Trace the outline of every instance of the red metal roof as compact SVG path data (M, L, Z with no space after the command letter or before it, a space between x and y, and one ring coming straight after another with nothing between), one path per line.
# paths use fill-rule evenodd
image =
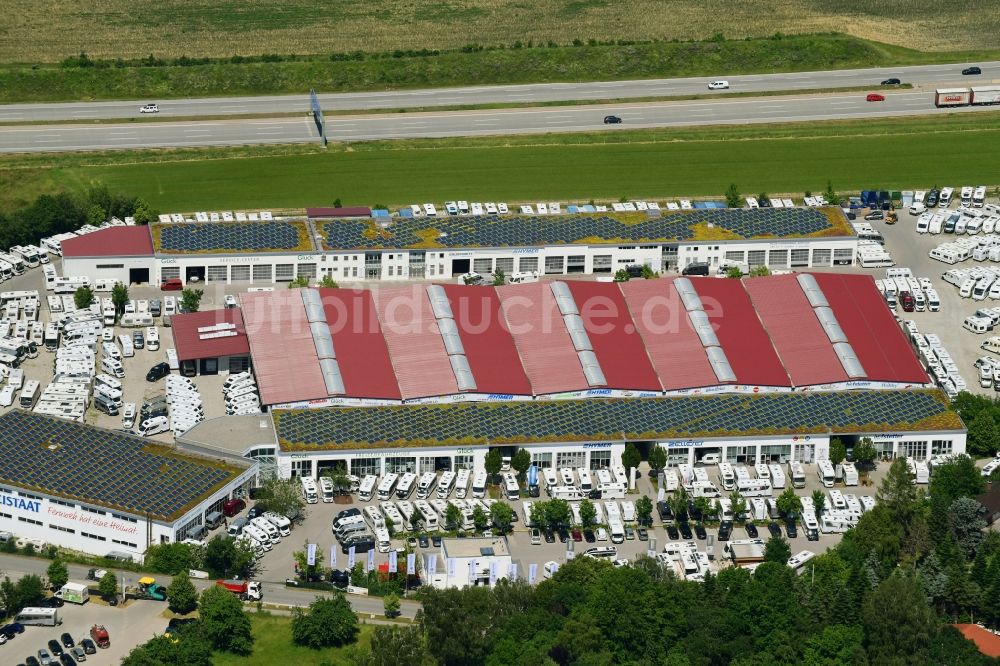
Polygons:
M594 352L604 373L608 388L648 391L661 391L662 387L631 316L624 297L618 283L607 283L587 281L566 281L573 296L587 332Z
M254 371L263 404L295 402L328 397L315 346L299 290L246 293L240 296L252 353Z
M115 226L66 240L61 243L64 258L77 257L90 257L113 256L118 257L153 256L154 250L149 228L142 225L134 226Z
M573 345L548 283L534 283L509 286L497 289L507 326L515 342L525 372L530 382L535 395L591 389L584 375L578 355Z
M981 653L989 657L997 658L1000 657L1000 637L983 628L973 624L954 624L953 626L961 632L966 639L972 641Z
M737 378L737 383L752 386L790 386L790 380L776 352L766 331L762 325L741 280L719 278L691 277L691 281L702 300L703 306L716 330L716 335Z
M400 392L370 291L357 289L319 289L345 388L346 394L354 397L400 400Z
M815 273L815 278L870 380L922 384L930 382L891 311L886 307L882 297L875 288L873 278L866 275Z
M495 288L454 285L442 285L449 300L468 361L477 385L477 392L520 395L531 395L532 388L521 362L517 348L504 320L500 299Z
M381 288L370 292L381 323L381 329L392 360L401 396L404 400L414 398L450 395L459 393L457 382L427 296L425 285L415 285L402 287Z
M248 355L250 349L242 315L239 308L224 309L172 315L171 319L172 333L179 361L231 356ZM203 338L211 332L199 332L200 328L209 327L224 323L234 324L237 335L223 337Z
M691 325L681 301L672 285L673 279L631 280L619 285L630 311L631 318L641 336L648 354L664 389L669 391L718 385L718 381L699 338Z
M743 284L794 386L805 386L843 382L850 379L794 274L762 278L748 278L743 280Z
M367 207L315 207L306 209L307 217L312 218L351 217L371 217L371 209Z

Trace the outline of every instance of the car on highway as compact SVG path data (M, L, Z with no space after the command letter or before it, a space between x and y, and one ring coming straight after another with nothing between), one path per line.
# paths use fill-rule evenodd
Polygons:
M724 80L719 80L708 83L708 89L712 90L729 89L730 85L728 81Z
M623 120L619 117L614 115L605 116L603 120L604 124L621 124Z
M889 78L881 81L881 85L900 85L902 81L898 78Z
M869 93L866 98L866 101L871 102L880 102L885 101L885 96L880 94L874 93Z
M981 75L982 73L980 66L972 66L962 70L961 75Z
M150 113L158 113L158 106L155 104L147 104L140 107L139 111L141 114Z

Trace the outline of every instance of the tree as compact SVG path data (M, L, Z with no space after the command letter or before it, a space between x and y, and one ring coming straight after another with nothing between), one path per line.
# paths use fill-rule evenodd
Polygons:
M749 274L750 277L766 277L771 275L770 269L765 265L761 265L750 269Z
M480 505L476 505L472 513L473 522L477 531L481 532L486 529L489 520L487 515Z
M632 278L626 269L619 269L614 275L613 282L627 282Z
M7 614L13 614L26 607L35 605L45 597L45 590L42 580L39 576L32 574L23 576L15 582L11 581L9 577L5 577L4 581L0 584L0 600Z
M777 498L776 503L779 513L786 518L797 515L801 512L801 501L792 488L787 488Z
M743 277L743 273L742 269L738 266L729 266L726 270L726 277L733 279L739 279Z
M293 609L292 630L293 641L297 644L316 649L344 646L355 642L360 631L357 617L343 594L337 594L332 597L319 597L310 604L307 610Z
M159 212L151 207L148 203L138 198L133 216L137 225L148 225L157 220L158 218Z
M636 501L635 506L639 525L652 526L652 516L653 506L652 501L647 495L643 495ZM581 519L582 517L582 504L581 506Z
M84 310L90 307L95 299L94 292L90 287L85 285L78 288L74 293L74 304L78 310Z
M499 473L503 463L500 449L496 448L492 448L488 452L485 458L484 464L485 470L492 481Z
M69 575L67 566L62 560L57 558L51 562L47 570L47 577L49 585L54 591L60 589L69 581Z
M934 473L930 481L929 491L932 498L941 497L949 503L960 497L976 497L986 491L985 481L972 458L966 455L961 455L953 458L946 463L934 466Z
M93 204L87 209L86 218L86 223L92 226L98 227L107 221L107 213L99 204Z
M360 666L435 666L436 662L430 652L426 635L423 628L418 624L403 626L375 626L372 633L369 652L360 663Z
M244 612L242 603L237 596L219 586L213 585L203 591L200 598L200 617L204 636L215 650L245 655L252 651L253 641L249 616Z
M847 455L846 448L842 440L837 437L835 437L830 440L829 456L830 461L835 467L840 464L845 460Z
M98 590L101 597L106 600L109 600L116 597L119 591L118 579L115 573L109 571L101 578L98 584Z
M768 201L770 199L769 195L765 192L760 192L762 193L758 193L757 198L758 202Z
M179 542L165 544L156 544L148 548L145 556L144 565L151 571L173 575L192 569L200 569L204 563L203 551L201 547Z
M271 478L265 481L258 491L257 500L257 506L285 516L291 517L297 514L301 515L305 507L305 503L300 490L301 486L299 480L294 478L286 479Z
M978 456L984 456L991 455L997 448L997 444L1000 439L1000 430L993 415L990 410L982 410L974 416L968 426L968 449L971 454Z
M124 312L125 306L129 300L129 294L127 286L120 282L117 282L112 289L111 296L112 302L116 310L117 315L119 316Z
M735 183L732 183L727 189L725 193L726 203L729 208L741 208L743 203L741 195Z
M460 509L453 504L449 503L445 515L446 528L450 531L458 529L462 519L462 513Z
M183 631L183 640L179 640L175 637L166 635L156 636L145 643L134 648L121 662L122 666L212 666L212 655L211 648L205 640L195 631Z
M490 506L490 514L493 525L502 533L506 533L510 530L513 520L513 516L514 512L510 505L502 502L496 502Z
M327 274L322 277L318 285L319 287L324 288L338 288L339 286L337 282L333 280L331 276Z
M665 468L667 460L666 452L662 447L657 444L654 444L649 451L648 462L651 469L658 473Z
M832 185L832 181L828 180L828 182L824 197L827 201L829 205L835 206L839 205L841 200L839 196L835 191Z
M951 532L959 548L967 559L972 559L984 538L983 530L987 524L983 516L987 510L978 501L970 497L960 497L951 503L948 513L948 521Z
M288 289L303 288L309 288L309 278L304 276L298 276L290 281L288 284Z
M182 291L180 304L182 309L186 312L198 312L203 294L203 290L199 289L186 288Z
M171 611L180 614L186 614L191 612L197 608L198 594L186 571L181 573L173 577L171 584L167 587L167 594L168 606Z
M768 539L765 547L764 558L766 562L774 562L782 565L786 565L791 556L791 548L787 541L782 536L775 536Z
M812 494L813 503L817 516L821 516L824 510L825 501L826 497L823 491L819 490L815 490Z
M344 466L339 464L334 467L324 470L322 475L330 478L335 494L347 494L350 488L351 482Z
M860 469L872 469L878 454L871 437L863 437L854 445L853 455L855 462Z
M627 472L633 468L638 468L641 461L641 454L635 445L631 442L626 445L621 458L623 466Z
M235 577L249 579L257 572L256 558L253 549L246 543L232 538L227 535L217 535L208 542L204 552L204 568L214 577Z
M926 655L929 645L937 633L939 624L934 612L928 605L917 578L913 576L905 576L897 573L882 582L866 599L862 608L862 624L865 630L865 642L869 657L873 664L927 663Z
M892 463L877 493L878 501L888 509L899 524L906 526L915 509L917 494L913 481L913 476L910 472L905 458L896 458Z
M383 598L384 614L387 618L395 617L400 614L401 603L398 595L394 593L389 593Z
M519 478L523 479L525 476L532 463L531 456L527 449L519 448L512 457L511 463L511 467L517 471Z
M806 642L802 663L812 666L848 666L863 665L868 663L863 646L863 629L857 625L831 624L823 627L821 631L811 636Z
M642 278L647 280L652 279L659 277L659 273L653 270L651 266L647 264L643 264L641 268L641 274Z
M532 525L540 530L545 531L551 526L548 517L548 501L540 501L533 504L531 514L531 519Z
M731 492L729 497L732 514L735 520L741 520L747 511L747 501L740 495L738 491L735 490Z
M584 529L591 527L596 523L597 516L594 504L588 499L583 499L580 503L579 507L581 524Z
M506 275L502 269L498 267L492 275L492 286L504 286L507 281Z
M551 526L556 529L565 528L570 524L572 512L567 501L560 499L555 499L548 501L546 509L548 520Z

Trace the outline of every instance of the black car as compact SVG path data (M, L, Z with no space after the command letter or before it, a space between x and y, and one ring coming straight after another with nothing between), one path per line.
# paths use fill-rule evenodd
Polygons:
M980 75L982 72L980 67L976 66L972 66L962 70L962 75Z
M430 544L429 538L425 535L421 535L418 540L419 546L422 548L428 548Z
M354 516L361 515L361 511L355 507L350 509L342 510L334 516L334 521L338 520L342 518ZM253 509L250 510L253 511Z
M749 538L754 539L758 538L759 533L756 526L752 523L746 523L744 527L747 534Z
M583 534L584 540L588 543L596 543L596 536L594 531L590 529L586 529Z
M345 570L331 569L329 580L335 587L346 588L349 584L349 573Z
M0 631L8 640L14 638L16 635L24 632L24 625L17 623L11 623L0 628Z
M431 536L431 541L434 547L440 547L442 543L442 537L438 536Z
M792 519L790 519L785 522L786 531L788 538L797 538L797 529L795 521Z
M888 79L881 81L881 85L900 85L902 81L898 78L888 78Z
M36 657L30 654L25 660L25 666L40 666L40 663Z
M61 599L54 597L49 597L40 601L35 604L36 607L49 608L58 608L63 607L64 603Z
M263 514L263 510L256 506L249 509L247 515L247 520L249 521ZM356 509L352 509L352 511L357 511Z
M775 521L771 521L768 525L768 531L772 537L781 537L781 532L780 525Z
M63 653L63 649L59 641L53 639L48 641L47 645L50 651L53 655L57 657Z
M674 540L679 540L679 534L677 526L673 524L669 524L665 526L669 539Z
M609 115L604 117L603 124L621 124L623 120L619 117L614 115Z
M595 488L588 492L588 499L593 500L598 500L602 499L603 492L599 488Z
M148 382L155 382L170 374L170 368L168 364L164 362L152 366L145 377Z
M696 537L700 540L705 540L707 537L707 533L704 526L701 522L697 522L694 527Z
M927 195L926 200L926 206L929 208L936 207L939 202L940 192L936 188L930 190Z
M649 536L646 527L639 527L637 530L637 536L640 541L648 541Z
M86 654L89 655L96 654L97 649L95 643L89 638L84 638L80 640L80 644L83 648Z
M69 653L65 653L60 654L58 660L61 666L75 666L76 663L73 657Z
M657 502L656 507L661 520L661 521L665 521L669 520L672 516L672 512L669 503L666 501L662 500Z
M138 330L133 333L133 347L136 349L144 349L145 340L144 333L140 330Z
M566 543L570 539L570 535L568 531L565 527L561 527L558 531L558 538L561 543Z
M682 537L686 540L692 540L692 531L689 523L685 521L679 524L679 529Z
M67 648L71 648L75 646L75 641L69 633L63 633L60 638L63 647Z
M695 503L689 500L688 507L688 512L692 520L700 521L703 518L702 513Z
M731 535L733 527L733 523L730 521L722 521L719 528L718 535L718 541L728 541Z
M553 531L548 529L544 531L544 539L546 543L555 543L555 535Z

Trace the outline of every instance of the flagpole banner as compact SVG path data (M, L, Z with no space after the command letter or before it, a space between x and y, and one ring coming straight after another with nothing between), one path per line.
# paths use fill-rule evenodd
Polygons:
M529 565L528 577L528 581L529 585L534 583L536 579L537 575L537 568L538 566L535 562Z
M352 570L355 566L355 561L356 557L355 546L350 546L348 553L348 568Z
M427 568L430 577L434 577L437 572L437 554L433 553L428 556L428 564Z
M569 561L573 559L575 554L573 550L567 550L566 553L566 560Z
M455 558L448 558L447 563L447 573L449 577L454 577L455 574L456 564Z
M665 496L665 492L663 488L658 489L657 501L659 502L664 500Z
M375 553L374 549L368 551L367 566L367 571L371 571L375 569Z
M416 561L416 553L409 553L407 556L407 575L415 575L416 573L415 561Z
M508 577L511 581L515 581L518 576L518 566L516 562L511 562L509 566L508 573Z
M313 543L307 543L307 564L310 566L315 566L316 562L317 544Z
M497 565L496 561L491 561L490 566L490 585L493 586L496 584L497 576Z
M469 568L468 576L468 580L470 584L476 579L476 564L475 560L470 560L468 570Z
M389 571L393 573L397 572L398 566L397 551L391 551L389 555Z
M331 546L330 553L330 564L331 568L336 568L337 562L337 549L336 545Z

